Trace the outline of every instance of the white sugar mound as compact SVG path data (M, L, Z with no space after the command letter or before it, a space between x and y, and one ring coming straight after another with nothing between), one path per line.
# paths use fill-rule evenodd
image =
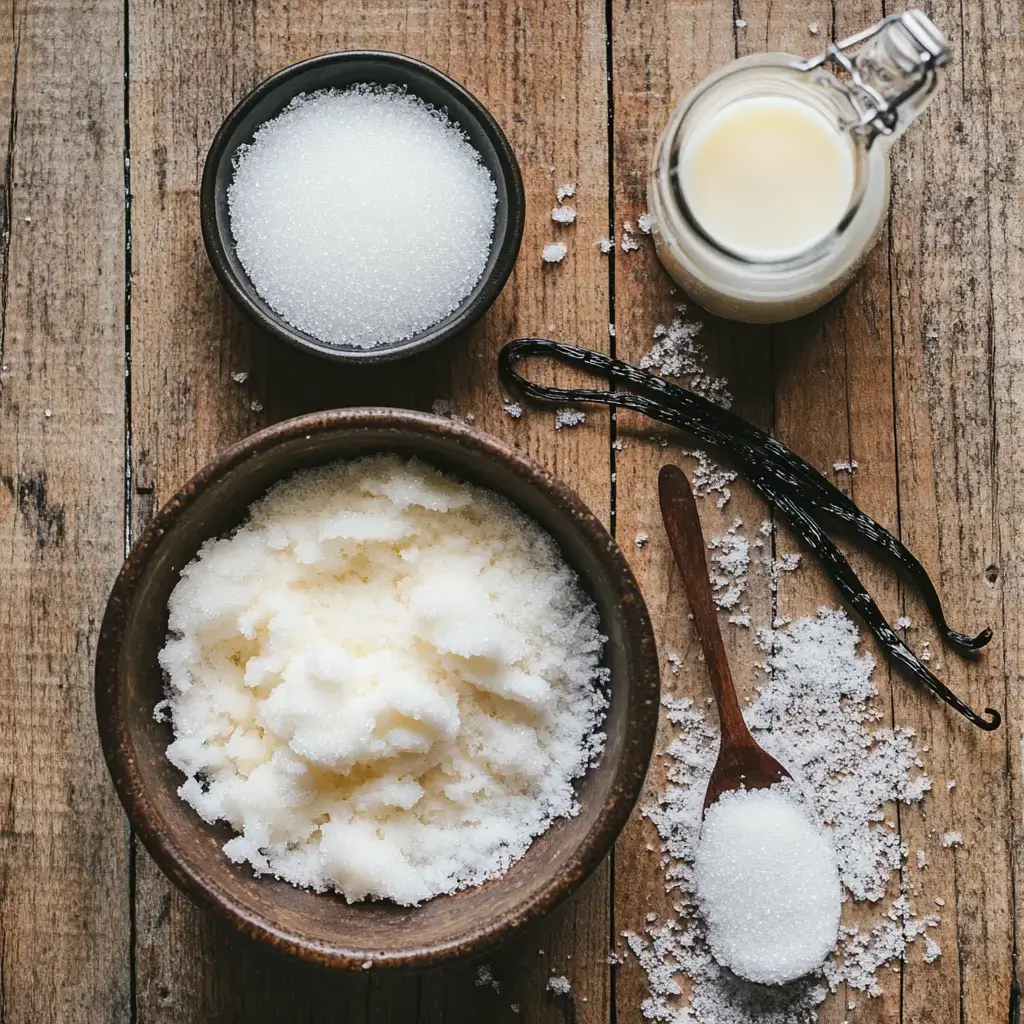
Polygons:
M240 148L227 198L237 254L256 290L288 323L329 344L369 348L405 339L435 324L456 309L479 281L489 258L497 198L494 180L466 136L445 114L399 88L358 85L342 91L328 90L297 96L280 115L260 127L250 145Z
M371 896L409 905L501 875L556 818L578 812L572 781L587 769L604 744L598 729L605 705L598 612L549 535L502 498L397 456L378 456L299 473L275 486L252 506L250 520L229 537L208 542L183 571L169 601L171 635L160 654L175 737L166 755L187 777L178 793L207 821L226 820L238 834L223 847L230 858L303 887L340 892L351 902Z
M707 809L694 864L696 895L708 926L708 944L715 958L739 976L764 984L784 984L818 969L836 945L841 911L841 890L835 855L828 841L786 787L728 792Z

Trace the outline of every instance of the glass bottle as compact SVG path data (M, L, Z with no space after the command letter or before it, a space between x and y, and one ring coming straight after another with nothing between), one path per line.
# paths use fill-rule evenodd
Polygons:
M718 315L745 322L770 323L793 319L820 307L846 287L877 240L886 217L889 200L889 148L928 103L950 58L949 44L933 23L917 10L889 16L859 34L831 45L818 57L806 61L786 53L755 54L732 62L703 81L676 110L656 146L649 183L649 202L657 251L668 272L695 301ZM836 143L849 153L849 199L834 225L805 248L776 255L745 252L706 231L688 202L681 169L689 149L714 119L741 101L795 104L834 134Z

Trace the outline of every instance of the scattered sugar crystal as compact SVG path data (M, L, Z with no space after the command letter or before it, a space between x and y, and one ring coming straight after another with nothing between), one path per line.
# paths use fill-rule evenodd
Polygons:
M260 400L254 397L250 402L250 409L254 412L261 412L264 407Z
M926 851L922 849L918 849L916 853L916 861L918 869L924 870L928 865L928 860Z
M645 211L639 215L637 223L639 229L643 234L651 234L654 224L653 214Z
M558 263L562 261L567 253L567 244L560 242L549 242L543 247L542 254L542 261L549 263Z
M448 417L452 416L452 408L450 400L446 399L435 399L432 403L431 410L434 415Z
M282 113L259 128L252 143L239 149L227 198L238 257L259 294L289 323L329 344L367 349L405 339L445 319L471 292L488 264L498 195L490 173L463 131L443 113L397 86L356 85L344 90L325 90L297 96Z
M911 628L912 624L912 620L906 616L902 616L895 622L895 629L900 630L905 630Z
M856 901L879 901L902 862L900 837L879 826L886 804L895 800L908 804L921 802L931 783L916 770L912 730L881 728L871 655L858 653L859 633L845 613L823 609L816 618L795 620L787 629L757 631L764 652L764 681L745 716L759 742L790 768L832 841L845 891ZM675 730L663 755L667 773L666 787L642 809L659 830L666 887L680 916L623 936L645 973L650 994L643 1007L645 1019L673 1024L803 1024L817 1020L817 1009L832 988L880 992L877 974L886 964L899 960L925 927L933 927L938 918L911 918L909 904L893 919L883 910L875 926L841 926L840 944L824 969L825 985L808 978L774 990L746 984L719 967L708 950L705 924L694 913L693 857L699 833L704 792L718 750L713 711L699 710L690 699L664 698L665 714ZM680 980L685 982L689 1000L684 1002Z
M951 791L957 786L956 780L948 779L946 783L947 790Z
M847 460L843 461L837 461L833 463L833 470L838 473L843 472L852 475L858 467L858 464L856 460Z
M170 721L170 706L171 702L167 699L163 699L154 706L153 713L153 718L158 722Z
M706 811L694 860L695 896L708 927L707 942L716 960L742 977L763 984L782 985L819 969L836 944L840 920L841 890L835 855L828 840L800 802L793 785L779 785L770 789L742 790L725 793Z
M922 643L922 648L919 656L921 661L926 663L930 661L932 656L930 649L930 643L926 641Z
M611 445L612 449L616 451L620 451L624 450L625 446L623 442L619 440L614 440Z
M925 947L923 957L924 963L928 964L932 963L942 955L941 947L929 936L924 936L924 943Z
M569 996L572 990L571 984L565 975L554 975L547 980L546 990L556 995Z
M362 964L362 969L367 970L371 969L373 965L372 960L365 960Z
M510 1009L513 1014L520 1014L521 1010L519 1004L515 1003L510 1004Z
M691 390L725 408L730 408L732 401L725 379L709 375L705 368L706 354L696 338L703 327L701 323L684 319L684 307L680 306L677 311L679 315L667 326L660 324L655 327L653 332L654 344L641 358L639 366L667 377L686 377L685 385Z
M946 903L945 899L941 897L936 897L934 900L935 905L941 907L945 907Z
M578 426L586 422L586 412L568 407L556 411L554 417L554 424L556 430Z
M681 453L696 460L697 464L690 481L695 496L702 497L717 493L716 506L721 509L731 498L731 490L729 486L736 478L736 472L720 468L703 450L694 450Z
M179 794L207 821L225 820L237 834L223 848L232 861L318 891L335 890L351 901L377 896L408 906L504 874L554 818L579 813L573 783L601 751L607 670L599 666L603 642L597 610L547 533L498 495L446 476L421 462L388 455L305 470L273 486L250 510L250 519L230 536L208 542L182 573L169 601L169 636L160 654L175 734L166 756L185 775Z
M640 250L640 244L630 234L624 234L621 244L622 252L630 252Z
M608 332L610 337L613 338L616 336L616 329L614 324L610 323L608 325Z
M576 220L577 212L575 208L567 206L559 206L552 209L551 216L552 221L561 224L571 224Z
M673 675L678 675L682 664L682 660L679 654L675 652L670 652L665 656Z
M52 410L48 407L44 409L44 418L52 418Z
M635 538L635 544L639 549L643 549L649 541L649 535L645 532L638 532Z
M963 844L963 835L959 832L950 831L943 834L941 838L941 845L945 848L961 847Z
M512 419L520 419L524 414L523 406L517 402L508 402L503 405L504 410Z
M500 984L494 976L491 966L485 964L477 967L475 982L476 987L491 987L496 993L500 992Z
M746 589L748 581L748 572L750 561L750 548L748 540L733 529L722 536L710 539L707 545L711 553L710 577L714 591L714 601L719 609L731 610L736 606Z
M749 608L743 607L740 612L730 615L728 622L734 625L746 628L749 628L751 624L751 617Z
M746 20L738 17L735 21L735 26L740 29L746 28L747 24Z
M596 243L603 254L609 254L614 249L615 243L613 238L606 236L602 236Z
M231 373L231 378L235 383L242 384L248 380L250 374L246 371L239 371Z
M820 31L820 27L818 22L813 22L808 25L809 32L813 35L817 35Z
M576 183L566 183L556 187L556 198L559 203L563 202L565 199L573 197L576 192Z

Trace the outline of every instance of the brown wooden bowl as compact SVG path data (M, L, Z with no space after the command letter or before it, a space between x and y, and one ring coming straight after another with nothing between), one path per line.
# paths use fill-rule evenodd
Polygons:
M337 967L426 967L477 954L548 911L575 891L608 853L637 800L652 753L659 705L659 674L655 644L645 604L624 556L602 525L574 493L541 468L491 437L441 417L393 409L349 409L317 413L282 422L247 438L213 460L165 505L137 542L114 584L101 629L96 666L97 717L104 753L119 796L145 847L173 882L197 903L214 908L241 932L310 961ZM180 573L204 542L244 522L248 508L270 485L302 468L383 451L418 457L458 477L503 494L551 533L597 604L606 636L605 663L611 674L606 746L600 761L578 783L580 815L555 822L502 878L407 909L384 901L348 905L341 896L317 894L268 877L256 877L249 866L231 863L220 848L233 833L226 824L206 824L176 793L184 777L165 757L171 726L154 720L153 708L163 695L163 679L156 657L167 636L167 601Z

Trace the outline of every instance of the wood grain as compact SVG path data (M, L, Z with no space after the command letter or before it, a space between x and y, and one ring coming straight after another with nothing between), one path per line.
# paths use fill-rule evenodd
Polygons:
M127 829L96 743L92 696L92 661L106 595L123 557L124 278L121 6L108 0L75 4L22 3L6 6L0 16L0 168L0 534L0 1018L8 1024L123 1022L129 1013L129 886Z
M647 176L654 145L675 106L705 75L737 55L733 5L714 0L699 3L619 0L612 5L615 222L620 243L623 221L635 222L646 205ZM660 465L672 462L689 471L694 463L682 453L693 448L692 439L676 436L633 414L619 414L617 426L622 449L616 456L617 536L630 557L648 603L662 660L662 695L710 702L711 693L681 584L659 519L657 482ZM669 324L676 318L704 323L699 337L708 356L708 372L727 375L736 411L764 429L771 428L771 367L767 330L720 321L695 308L679 310L680 298L660 266L650 242L642 236L639 251L615 253L615 318L617 355L634 364L652 347L656 326ZM676 916L659 862L657 834L649 821L636 814L617 844L615 860L614 926L617 938L625 931L642 932L646 917L653 913L662 921ZM720 537L737 518L755 528L766 517L763 505L742 478L732 485L732 497L723 509L716 508L714 497L702 499L700 509L706 537ZM642 1003L650 993L634 959L616 970L616 1017L624 1022L642 1019ZM745 630L729 626L724 636L740 698L749 697L756 679ZM769 626L773 618L769 577L761 565L754 568L744 600L750 610L752 630ZM664 764L656 757L640 804L651 804L665 785ZM659 735L658 749L665 749L674 730L665 722ZM635 539L643 533L650 538L641 548Z
M930 112L933 129L909 134L895 154L892 241L894 348L900 499L904 535L939 582L952 616L967 628L992 623L1001 635L978 659L964 659L942 649L933 635L923 631L918 640L930 639L945 680L973 704L1004 709L1005 694L1000 583L988 583L985 569L999 563L997 506L1001 476L1014 476L1007 453L996 450L994 423L994 318L997 307L1020 301L1017 293L998 294L990 267L989 183L1010 168L992 156L1006 144L1005 127L986 113L993 96L1020 88L999 44L1001 26L992 8L937 2L933 14L956 42L957 62ZM1004 1020L1008 1017L1013 943L1010 823L1020 812L1011 805L1006 744L1019 741L1020 722L1006 721L1003 734L983 735L902 688L896 691L896 720L918 727L937 781L936 794L913 824L919 836L961 831L965 845L939 855L947 904L944 960L957 958L957 972L946 963L935 988L932 973L907 973L905 1012L923 1014L939 1000L960 1009L961 1019ZM956 789L946 790L945 778L956 780ZM909 603L911 617L924 621Z
M552 467L605 517L610 503L608 418L596 415L582 428L555 433L550 411L514 420L505 413L495 374L496 349L515 333L549 333L607 346L608 267L591 240L606 231L607 195L603 5L591 1L570 12L554 4L478 3L253 3L130 4L130 117L133 147L133 439L137 525L211 454L262 423L326 406L376 403L429 409L436 398ZM197 195L204 152L221 118L257 81L290 62L322 52L357 48L394 49L428 61L462 82L488 105L508 134L522 166L528 198L528 220L519 267L486 322L445 353L359 375L299 357L260 337L229 307L206 263L200 240ZM545 970L575 973L571 961L591 965L575 989L580 1020L606 1020L608 997L607 953L608 880L604 870L569 907L529 938L538 969L523 978L523 949L489 958L503 991L474 985L475 967L456 968L419 978L340 979L296 968L238 941L186 904L140 852L137 905L138 1016L140 1021L271 1020L334 1021L343 1006L346 1021L520 1019L510 1008L516 1001L530 1021L561 1020L566 1006L545 992ZM578 227L556 229L550 220L556 180L578 182ZM571 253L559 267L541 267L540 248L557 234L570 244ZM251 373L242 387L231 380L234 370Z
M596 239L645 210L649 154L672 109L707 73L738 55L771 48L805 54L880 17L883 0L626 0L439 0L292 0L10 1L0 20L0 420L0 1022L320 1022L426 1024L640 1021L647 986L634 961L610 973L605 956L615 935L672 914L651 824L636 814L606 865L565 909L486 959L501 987L477 986L473 964L418 976L346 978L295 965L244 941L178 896L140 848L133 849L95 742L90 683L98 618L125 545L124 451L131 450L129 524L134 530L212 454L260 425L320 407L378 403L429 409L436 398L546 464L614 526L635 567L656 625L666 694L706 701L711 694L658 513L657 472L664 461L692 468L691 443L631 414L589 413L585 426L555 432L550 409L509 418L495 374L496 351L507 338L531 333L604 349L636 363L674 316L701 320L709 372L726 376L737 412L775 434L827 473L835 461L856 459L857 474L833 476L867 512L902 535L936 579L954 627L997 629L991 648L972 660L942 649L915 594L872 556L853 547L849 555L888 616L910 615L912 646L930 645L933 669L974 704L1006 710L1003 731L983 736L894 671L870 642L888 721L915 728L935 789L921 808L889 808L911 857L888 897L905 890L922 909L943 897L939 962L925 966L918 947L898 973L884 973L881 999L841 991L822 1005L821 1024L1011 1023L1010 993L1024 936L1021 757L1024 655L1024 474L1020 469L1024 417L1022 168L1018 165L1024 101L1022 0L934 0L923 5L954 41L955 61L933 108L894 148L891 224L851 289L827 309L793 324L753 329L677 308L680 300L644 237L639 251L601 255ZM259 80L289 62L332 49L392 48L435 63L480 96L504 127L522 164L529 200L519 267L485 322L446 352L355 375L286 351L247 325L223 297L200 244L197 193L205 150L223 115ZM761 677L751 631L839 600L809 558L773 591L769 557L800 548L781 527L747 585L752 629L727 626L724 640L742 699ZM749 536L770 513L741 479L725 507L699 501L706 534L719 536L738 518ZM126 55L131 188L131 305L125 309L124 129ZM577 182L575 227L550 222L556 183ZM551 239L570 245L563 264L542 267L538 252ZM571 1000L545 991L552 971L572 979ZM949 829L963 833L964 846L945 851L938 840ZM665 783L657 761L645 789L649 801ZM131 375L124 379L126 311ZM928 869L915 868L917 848L928 851Z

